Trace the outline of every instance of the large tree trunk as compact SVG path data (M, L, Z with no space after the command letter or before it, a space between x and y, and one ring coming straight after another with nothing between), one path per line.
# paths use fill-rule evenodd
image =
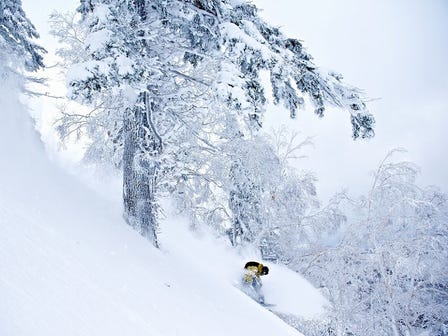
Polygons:
M151 240L156 247L158 247L157 230L158 226L157 219L156 186L157 182L158 166L157 158L161 151L161 140L156 131L152 121L152 111L153 105L149 102L147 92L140 94L139 100L132 111L128 110L124 117L124 140L123 163L123 186L124 216L127 222L144 236Z

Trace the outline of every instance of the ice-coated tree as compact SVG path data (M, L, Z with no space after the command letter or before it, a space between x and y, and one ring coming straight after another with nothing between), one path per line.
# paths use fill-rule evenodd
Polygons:
M104 152L103 144L108 144L115 151L122 152L117 163L123 167L123 193L125 216L126 220L157 246L157 212L156 191L160 178L160 170L170 168L161 165L163 144L161 134L168 140L171 126L169 121L173 106L180 111L185 105L180 101L182 81L177 81L173 73L178 70L173 59L180 56L170 46L175 32L166 29L158 12L147 11L143 1L98 1L94 2L83 2L80 8L87 31L84 41L85 52L79 58L68 73L69 95L73 98L91 105L97 111L88 122L100 121L100 127L94 127L92 135L107 138L94 144L89 151L91 155L97 150ZM174 94L178 94L180 99L173 99ZM163 113L169 117L165 118L158 117ZM179 103L176 107L174 101Z
M276 180L274 174L263 175L258 167L270 167L271 159L267 153L273 150L260 144L256 132L263 125L263 115L269 94L269 88L265 86L261 79L261 73L268 73L275 103L284 105L289 111L292 118L296 116L298 109L304 105L305 97L309 97L315 107L316 115L323 116L326 104L332 104L349 109L353 128L353 138L372 136L374 119L366 109L357 89L345 85L341 82L342 76L331 73L327 74L319 70L312 62L311 56L306 52L299 41L285 36L276 28L269 25L260 18L256 7L250 3L238 1L196 1L195 5L202 10L196 14L194 23L199 25L196 31L205 26L218 38L218 48L214 51L215 59L220 60L216 79L213 83L217 95L216 100L227 103L226 129L225 137L229 145L222 146L219 153L228 160L227 170L221 170L226 176L220 176L218 185L224 186L227 175L231 176L232 187L227 188L227 207L220 196L204 194L203 190L194 190L205 199L220 200L210 209L217 220L225 220L230 213L232 226L231 235L234 243L239 239L247 240L254 236L252 231L255 225L260 233L267 222L260 218L267 204L263 204L261 190L266 188L256 183L271 183L266 181L260 182L262 177L256 177L257 173L267 179ZM252 162L257 161L253 167L244 167ZM204 188L209 191L217 190L216 184L212 189ZM194 183L203 189L204 183ZM265 157L256 150L264 150ZM250 179L250 175L255 176L256 182ZM252 148L241 149L241 145ZM201 45L211 45L202 41Z
M92 131L94 142L88 153L113 152L123 170L125 215L128 221L157 244L157 195L161 190L180 191L189 196L188 201L199 201L191 207L196 210L204 197L214 198L221 204L223 213L229 214L236 233L242 220L239 216L254 216L241 210L259 202L261 186L254 184L250 187L239 185L247 169L240 163L244 151L231 153L232 149L242 145L257 148L257 130L262 126L263 114L267 101L267 89L260 78L263 71L269 74L275 103L283 103L294 118L308 96L315 106L316 115L322 116L327 103L347 109L350 113L354 138L373 136L374 119L367 110L358 89L343 84L340 75L319 71L298 40L288 38L260 18L255 6L244 1L190 0L82 0L79 9L86 34L80 53L78 47L67 79L70 97L91 106L92 111L73 122L73 118L66 118L65 126L82 124ZM208 175L217 154L225 158L220 173ZM232 175L233 188L227 188L223 183ZM224 195L216 190L220 188L229 192ZM255 153L254 149L247 149L246 153Z
M88 151L87 156L112 158L123 170L123 194L126 220L157 246L157 192L171 189L169 176L178 178L182 171L180 158L188 150L189 142L184 139L185 134L199 136L195 130L199 126L194 114L201 115L201 101L207 93L199 90L198 86L203 87L208 75L201 65L195 67L183 60L185 55L185 39L176 29L183 21L162 11L155 1L148 8L140 1L97 1L83 3L80 8L82 19L80 26L73 22L72 16L54 15L52 19L55 31L60 40L69 35L69 46L59 53L72 65L67 77L70 98L91 106L92 110L86 115L65 115L60 126L61 132L71 132L70 128L85 127L94 141ZM181 148L170 144L173 142L186 145ZM203 71L200 79L195 76L197 71Z
M335 335L380 335L407 336L424 334L433 335L446 335L448 326L448 312L446 303L448 298L448 211L447 196L434 187L420 188L416 185L415 180L418 169L414 164L407 162L394 162L390 159L394 151L387 155L374 175L372 187L368 195L357 202L353 203L354 209L340 235L340 240L318 256L307 270L301 269L319 286L324 287L332 306L331 312L333 331Z
M46 51L34 42L39 36L34 26L28 18L22 8L21 0L2 0L0 3L0 76L4 78L23 69L30 71L34 71L44 66L42 54Z

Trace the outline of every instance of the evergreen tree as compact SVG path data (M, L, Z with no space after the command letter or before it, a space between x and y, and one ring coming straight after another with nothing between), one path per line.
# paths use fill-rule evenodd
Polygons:
M342 76L334 73L325 74L312 63L312 58L303 48L298 40L287 38L277 29L264 22L258 15L256 7L246 2L196 1L195 3L201 11L197 12L193 21L193 28L195 32L208 27L207 33L212 31L211 37L218 42L218 47L202 51L220 60L216 80L213 84L217 95L216 100L224 103L227 123L236 130L228 132L218 138L226 138L228 143L256 147L256 131L262 127L264 110L267 102L266 93L267 89L261 80L261 72L269 72L275 104L282 103L290 112L290 117L295 118L298 109L305 104L304 96L308 96L315 106L316 115L323 116L326 103L349 109L351 118L354 138L373 136L373 128L374 120L361 100L357 89L345 85L341 82ZM250 236L254 237L250 227L254 225L261 227L269 224L259 218L263 209L260 190L264 188L249 179L249 175L255 173L244 167L248 160L258 160L261 156L251 149L239 152L240 156L231 153L236 146L228 145L221 148L231 149L227 157L231 161L228 166L233 186L228 191L229 206L226 211L220 211L227 215L231 214L232 229L230 230L233 244L240 238L247 240ZM215 46L210 40L210 34L201 34L200 45ZM216 208L224 209L222 202ZM274 175L265 177L275 180ZM225 177L221 176L218 180L225 181ZM270 150L266 147L258 146L265 149Z
M342 83L340 75L322 73L313 63L298 40L288 38L260 18L255 6L242 1L192 0L145 1L141 0L83 0L78 10L83 16L82 23L87 31L83 53L77 57L68 77L70 97L94 107L92 113L78 121L95 130L104 128L94 136L97 140L91 148L90 153L112 149L121 158L117 163L123 168L125 213L129 223L151 238L157 246L157 195L162 191L181 191L192 200L201 200L207 195L219 202L223 212L229 214L235 232L242 232L238 225L249 227L240 216L248 216L239 210L252 206L261 203L261 186L253 182L251 188L239 184L246 168L238 163L245 159L230 152L238 145L256 146L256 132L261 127L266 103L266 88L261 80L261 72L268 71L276 103L282 103L289 109L291 117L295 117L298 109L305 103L304 95L308 96L316 107L316 114L322 117L327 103L349 109L354 138L373 136L373 118L362 101L358 90ZM219 170L213 168L214 156L219 153L226 159ZM233 188L226 188L229 174L233 177ZM217 187L204 187L212 181ZM198 204L192 204L193 209L199 208Z
M8 76L8 73L15 72L24 68L29 71L34 71L44 66L42 54L46 51L32 40L39 37L35 28L26 15L22 8L21 0L2 0L0 4L0 70L2 76Z

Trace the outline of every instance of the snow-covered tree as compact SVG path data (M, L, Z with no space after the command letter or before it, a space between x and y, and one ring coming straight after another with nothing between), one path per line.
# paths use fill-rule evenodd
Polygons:
M228 235L233 245L251 244L260 249L263 258L288 264L292 267L299 262L296 255L310 254L311 248L316 249L321 233L333 230L344 218L334 202L321 209L317 198L315 178L312 174L298 172L289 165L292 158L300 158L301 148L310 143L308 139L298 143L294 133L290 139L283 127L271 140L260 134L251 139L225 142L221 150L213 152L214 159L210 158L204 163L202 153L199 158L194 157L192 162L200 162L195 173L178 185L177 194L182 213L190 213L193 225L206 224L210 225L223 234Z
M299 41L287 38L276 28L269 25L259 17L256 7L246 2L233 2L203 1L199 7L207 13L198 12L194 21L200 23L199 27L207 26L218 38L218 49L211 51L220 62L216 78L213 85L217 94L216 100L226 103L227 113L226 120L227 126L221 126L228 131L218 138L226 138L228 144L220 147L220 153L229 153L225 157L229 160L228 169L218 180L224 185L227 175L231 176L233 187L228 188L229 209L224 206L222 200L211 208L216 216L215 208L219 210L221 220L230 214L233 225L231 232L233 242L253 236L250 227L268 225L260 217L268 204L263 204L261 191L266 188L249 179L252 175L259 183L268 184L278 180L272 173L261 174L259 167L266 166L266 172L273 172L269 169L272 158L267 154L273 150L269 147L262 144L256 132L262 126L265 107L270 88L264 84L261 78L263 73L268 72L275 104L282 103L290 112L291 117L295 117L298 109L304 105L307 95L316 107L316 114L322 117L327 103L346 108L351 112L354 138L373 136L373 119L361 100L357 89L344 85L341 81L342 76L333 73L325 74L314 65ZM250 162L255 162L252 167L243 167ZM266 180L261 183L262 175ZM302 195L307 193L302 189ZM241 146L248 147L241 150ZM282 167L274 170L280 171Z
M42 54L46 51L33 41L39 36L35 28L26 15L22 8L22 4L20 0L2 0L0 3L0 76L4 79L14 73L20 72L23 69L30 71L34 71L44 66Z
M448 267L448 197L434 187L421 189L416 185L415 180L418 169L414 164L407 162L391 162L392 151L380 165L374 176L372 187L368 195L354 204L353 214L348 217L347 225L341 232L339 241L331 245L314 259L311 267L300 269L305 273L318 285L325 288L332 305L331 315L333 319L332 324L336 335L416 335L424 331L432 335L445 335L447 331Z
M277 28L270 25L260 18L257 7L245 1L208 1L208 7L213 9L212 14L216 13L218 34L221 38L220 44L226 56L238 69L240 81L236 83L225 83L231 86L235 84L229 94L229 99L237 99L240 106L247 111L251 120L261 127L264 107L267 100L266 89L261 81L260 76L263 71L268 71L275 103L282 103L289 111L292 118L296 116L298 109L304 106L306 96L310 98L315 107L315 113L319 116L323 116L326 104L332 104L349 110L353 129L353 137L372 137L374 120L361 99L358 89L346 85L341 82L343 76L332 72L326 73L315 66L310 55L305 51L300 41L286 36ZM245 98L240 97L242 90Z
M79 8L86 33L81 54L78 47L71 55L73 64L68 76L69 96L92 107L91 113L76 119L90 130L94 140L89 153L113 152L124 172L124 199L126 216L131 224L156 242L156 213L158 192L188 190L189 200L200 199L204 186L213 180L214 185L206 188L218 201L237 227L239 209L260 202L257 192L261 187L254 184L252 188L238 185L245 168L238 164L246 154L265 147L257 145L257 131L262 125L268 87L261 81L261 73L268 72L275 102L285 104L293 118L308 96L315 106L317 115L323 116L326 103L349 109L354 138L372 136L374 120L362 100L358 90L342 83L340 75L323 73L314 65L298 40L288 38L260 18L255 6L244 1L190 0L151 1L135 0L84 0ZM219 154L228 160L221 165L227 169L210 177L205 173L213 167L214 157ZM223 185L229 174L234 176L234 189ZM249 150L232 153L233 148L240 146L255 146ZM224 196L218 196L216 185L229 192ZM65 118L69 125L77 125L71 118Z
M243 167L246 162L260 160L253 165L264 166L269 170L271 158L258 153L254 147L263 148L265 153L270 153L272 149L257 143L261 139L256 137L255 131L262 126L264 107L268 96L261 80L261 73L268 71L270 75L275 103L282 103L289 109L292 117L296 115L297 109L306 102L302 96L312 92L311 99L319 107L316 111L323 114L325 102L343 105L344 96L337 93L344 92L346 97L350 94L357 99L358 107L367 118L370 126L354 127L354 137L360 136L358 130L363 129L362 136L371 136L373 118L365 111L365 106L359 99L357 91L343 85L340 81L340 77L329 79L332 75L322 75L311 62L311 57L304 51L299 42L288 39L277 29L271 27L260 19L254 6L246 3L228 3L224 5L216 2L208 2L203 7L208 14L201 14L195 22L207 23L207 17L212 17L220 40L216 58L221 58L221 64L214 85L216 89L218 101L226 102L228 109L226 119L227 125L221 126L227 131L218 138L227 138L228 144L218 152L229 160L227 166L228 170L220 170L224 174L220 179L218 185L225 184L226 175L233 176L233 187L228 189L229 209L221 197L204 196L200 199L219 199L209 210L217 220L225 221L229 214L234 226L231 231L232 241L240 234L243 240L252 235L249 222L261 224L259 208L263 210L260 191L262 187L248 180L249 174L258 175L261 169ZM326 92L325 97L317 92L319 87L319 83L326 83L321 92ZM276 180L272 173L263 176L268 180ZM208 183L195 183L202 188ZM284 75L277 75L280 68ZM240 149L241 146L254 148ZM195 192L204 195L203 191ZM259 182L262 178L255 177ZM218 166L224 166L221 161ZM188 202L190 207L194 205Z

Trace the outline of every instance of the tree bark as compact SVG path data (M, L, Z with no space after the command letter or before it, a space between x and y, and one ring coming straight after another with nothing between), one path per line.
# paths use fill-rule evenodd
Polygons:
M124 139L123 162L123 188L124 216L129 225L136 229L144 236L153 242L154 246L158 247L157 230L158 226L157 219L156 187L157 183L158 166L157 157L161 151L161 139L157 134L152 121L152 105L148 99L148 93L141 93L137 103L132 110L128 110L124 117Z

